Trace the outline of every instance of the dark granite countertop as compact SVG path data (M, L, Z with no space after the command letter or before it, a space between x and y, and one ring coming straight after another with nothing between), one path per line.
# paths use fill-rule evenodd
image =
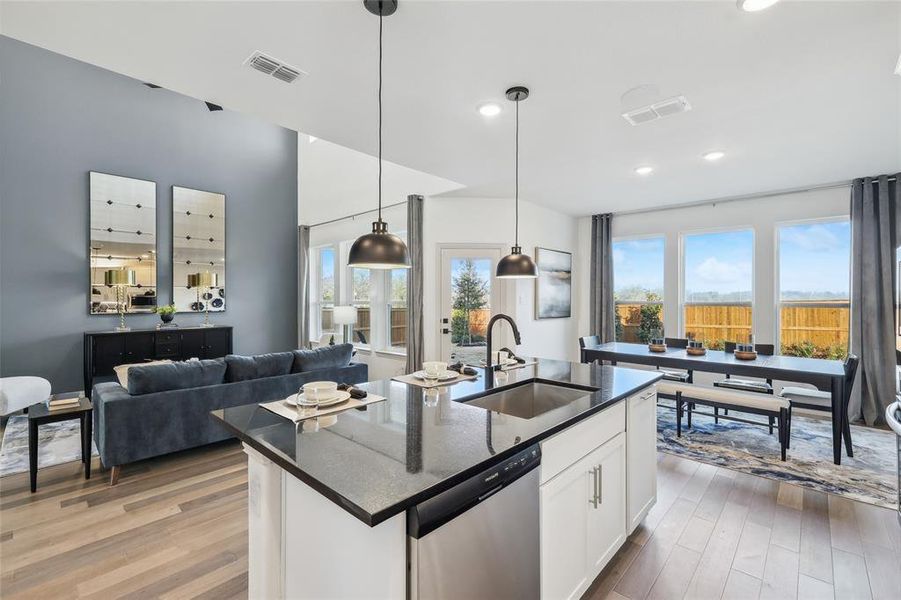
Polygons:
M370 526L375 525L501 461L525 447L558 432L655 382L661 376L658 372L539 359L538 364L509 371L505 382L499 378L492 383L484 376L433 391L390 380L372 382L359 386L388 399L359 410L341 412L334 423L315 432L309 420L296 424L254 404L213 411L212 416L223 423L238 438ZM536 378L590 388L584 397L530 419L517 418L460 402Z

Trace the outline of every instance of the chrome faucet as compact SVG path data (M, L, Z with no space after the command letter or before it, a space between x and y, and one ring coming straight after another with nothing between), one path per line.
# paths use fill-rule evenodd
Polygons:
M511 325L513 332L515 344L517 345L521 344L521 339L519 330L514 320L510 316L500 313L491 317L487 326L487 348L486 367L489 373L492 371L492 330L495 323L499 320L505 320Z

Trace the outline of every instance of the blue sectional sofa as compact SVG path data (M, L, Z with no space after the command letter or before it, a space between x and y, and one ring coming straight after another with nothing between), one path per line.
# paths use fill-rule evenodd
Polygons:
M324 380L355 384L367 381L368 365L351 362L352 347L349 343L315 349L250 356L229 355L223 358L131 367L128 371L127 389L117 382L97 383L93 389L93 434L103 465L112 469L111 484L118 479L119 467L124 464L227 439L232 436L209 416L212 410L279 399L294 393L306 382Z

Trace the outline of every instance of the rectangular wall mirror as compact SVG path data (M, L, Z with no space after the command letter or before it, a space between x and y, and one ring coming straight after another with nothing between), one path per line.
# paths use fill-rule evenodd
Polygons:
M116 314L120 300L126 313L150 313L157 304L156 186L154 182L90 171L90 273L89 306L90 314ZM111 279L125 281L129 284L118 286L108 285L107 270L123 271L125 276Z
M225 194L202 191L173 185L173 247L172 252L173 300L179 312L223 312L226 306L225 286L226 269L225 234L226 230L225 211ZM189 280L206 282L201 286L189 284ZM201 277L189 277L200 273Z

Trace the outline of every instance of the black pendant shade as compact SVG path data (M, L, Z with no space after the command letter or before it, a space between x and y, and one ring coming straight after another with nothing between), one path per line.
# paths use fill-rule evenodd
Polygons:
M397 0L364 0L364 5L367 10L379 17L378 102L378 219L373 223L372 232L356 239L350 249L348 257L348 265L352 267L374 269L394 269L411 267L409 253L406 245L401 238L388 232L387 223L382 220L381 208L382 198L382 17L392 15L397 9Z
M508 100L515 102L516 109L515 114L515 242L511 249L511 253L500 260L497 265L496 272L496 278L512 279L523 278L536 278L538 274L537 267L531 257L523 253L518 240L518 221L519 217L518 204L518 170L519 130L519 102L529 97L529 90L522 86L516 86L506 90L506 96Z
M536 278L538 275L536 266L532 259L528 255L522 254L520 246L513 246L510 254L502 258L498 263L496 271L496 277L509 279L520 278Z
M351 247L348 256L348 266L361 268L382 269L411 268L410 259L407 247L401 238L387 231L387 224L380 220L373 223L373 232L357 238Z

